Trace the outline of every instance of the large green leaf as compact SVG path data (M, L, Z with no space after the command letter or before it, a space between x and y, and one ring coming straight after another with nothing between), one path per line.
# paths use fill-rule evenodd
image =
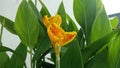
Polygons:
M43 37L40 38L37 44L36 49L38 49L35 51L34 60L37 60L39 63L41 59L42 59L43 57L41 58L42 55L52 46L51 43L47 34L45 34ZM39 60L39 61L38 60Z
M34 4L31 0L28 1L30 2L28 2L32 9L32 10L35 15L35 17L36 15L39 20L40 21L42 22L42 16L39 12L35 5Z
M21 43L20 43L18 47L16 48L15 52L12 56L7 66L7 68L23 68L23 66L24 66L27 53L27 47Z
M4 27L10 32L14 34L16 34L16 31L14 29L14 22L5 17L0 15L0 23L3 24Z
M36 45L36 49L35 47L36 51L35 49L35 54L33 58L33 62L38 62L36 64L37 68L39 68L40 67L43 60L42 60L45 56L46 51L48 51L51 46L49 38L47 34L47 31L45 27L42 22L41 20L40 25L40 30L39 39ZM45 15L50 16L51 16L47 8L44 3L40 0L39 1L42 6L42 8L40 12L40 16L41 14L43 18Z
M90 40L89 39L92 26L96 15L96 5L97 1L96 3L97 0L74 0L73 7L74 15L77 21L81 26L85 34L85 39L87 40L86 43L89 44Z
M75 40L66 46L68 46L67 52L66 50L65 54L61 57L61 68L83 68L82 56L79 44L77 40Z
M118 17L114 17L110 19L111 25L113 29L116 29L117 26L119 21Z
M42 8L40 12L42 16L49 15L47 16L51 16L47 8L41 0L39 0L39 1L42 6Z
M9 59L8 55L4 52L0 52L0 68L5 68L6 64L8 63Z
M67 19L69 24L67 28L67 31L74 31L78 32L78 30L77 26L74 21L73 21L69 15L67 15Z
M93 43L87 47L82 49L83 60L85 64L87 62L88 60L88 59L95 55L97 52L98 51L103 47L107 45L106 44L110 42L115 36L119 31L120 33L120 28L118 29L117 29L113 31L101 38L97 40Z
M112 29L108 18L104 8L101 2L101 0L98 0L97 3L97 10L96 15L97 15L92 27L91 34L90 38L91 36L90 40L90 43L92 43L98 39L106 35L112 31ZM102 33L102 34L101 35L101 33Z
M60 15L62 19L62 23L61 27L64 29L66 29L67 25L66 18L66 14L64 6L63 1L62 1L58 9L58 14Z
M85 64L85 68L109 68L108 65L108 49L106 47L104 50L100 52L91 59L90 60L90 61Z
M18 9L15 21L15 29L23 44L27 45L25 46L30 46L28 47L32 49L34 47L37 42L37 41L39 34L39 24L37 19L35 15L32 11L31 7L30 6L26 1L27 0L23 0Z
M35 5L34 4L31 0L29 0L29 4L31 7L33 12L39 21L40 25L39 26L40 30L40 34L39 34L41 38L45 33L44 29L45 29L43 24L42 21L42 14L40 13L39 12ZM42 10L43 10L43 9L42 8Z
M113 41L112 41L110 46L109 47L109 53L108 57L109 61L109 68L119 68L120 64L119 62L120 60L120 34L118 34Z
M50 50L48 49L52 47L51 43L47 34L47 31L45 27L44 29L44 25L42 25L41 21L40 24L41 22L40 28L40 32L38 41L35 47L35 53L33 57L33 62L37 62L36 66L37 64L37 67L41 66L41 65L42 61L41 63L42 60L45 56L46 51Z

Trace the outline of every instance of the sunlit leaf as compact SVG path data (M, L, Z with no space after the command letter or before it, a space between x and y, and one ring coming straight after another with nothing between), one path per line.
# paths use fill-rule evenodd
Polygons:
M120 30L120 28L118 29L117 29L113 31L101 38L97 40L93 43L87 47L82 49L82 53L84 62L85 64L88 60L88 59L95 55L97 52L98 51L108 43L111 41Z
M118 17L114 17L110 19L111 25L113 29L116 29L117 26L119 21Z
M15 21L15 29L23 44L27 45L25 46L30 46L28 47L32 49L35 45L37 42L37 41L39 34L39 23L35 16L35 15L32 11L31 7L30 6L26 1L27 0L23 0L18 9Z
M97 12L96 15L97 15L92 27L91 34L90 44L91 43L92 43L98 39L104 36L112 31L112 29L107 15L103 6L101 2L101 0L99 0L97 4L98 4L97 8ZM102 33L102 34L101 35L101 33Z
M85 38L87 41L86 42L88 46L90 42L89 38L90 40L90 34L93 23L96 16L96 6L97 0L74 0L73 3L73 7L74 15L77 21L80 25L84 32L85 36Z
M120 58L120 34L117 34L117 35L113 41L112 41L110 46L109 47L109 53L108 57L109 61L109 68L120 68L117 66L120 66L120 62L119 64Z

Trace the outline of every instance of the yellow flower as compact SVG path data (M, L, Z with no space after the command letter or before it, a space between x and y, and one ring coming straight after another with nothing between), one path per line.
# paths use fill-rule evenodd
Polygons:
M70 42L76 37L77 33L75 31L71 32L66 32L59 26L55 23L53 23L47 28L48 36L49 36L51 41L53 44L54 47L57 43L58 44L61 46L63 46Z
M63 46L69 43L70 42L76 37L77 33L75 31L71 32L66 32L60 27L62 20L60 16L58 15L54 16L52 16L49 18L46 16L44 16L43 21L44 25L46 26L48 35L52 43L55 50L55 53L58 54L59 54L59 49Z
M43 21L43 22L46 27L47 28L50 24L55 23L59 25L60 26L62 22L62 21L61 17L57 14L58 15L52 16L49 18L46 16L48 15L44 16Z

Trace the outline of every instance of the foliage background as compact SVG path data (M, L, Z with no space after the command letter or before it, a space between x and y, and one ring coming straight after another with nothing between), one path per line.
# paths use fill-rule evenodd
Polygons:
M107 59L106 58L106 53L110 55L107 55L107 56L111 56L109 57L108 58L110 62L109 63L111 67L111 68L116 67L116 63L118 59L119 61L119 53L118 55L119 51L119 33L116 36L116 31L119 32L118 31L119 30L115 30L115 31L111 30L111 28L117 29L115 28L116 24L115 26L111 26L109 25L110 23L108 22L118 22L115 20L117 20L116 18L112 19L116 21L109 20L111 21L108 20L103 6L99 6L102 4L99 2L96 3L100 5L97 5L96 11L94 7L96 6L93 6L97 4L94 4L90 5L90 6L86 4L84 5L81 4L85 3L84 2L82 3L78 2L74 2L77 4L77 8L79 9L83 8L87 6L92 7L94 11L96 14L92 14L93 13L92 10L87 9L85 8L86 9L79 11L81 12L77 12L77 11L74 7L75 16L80 25L83 27L84 31L86 37L87 45L89 45L88 47L84 49L84 48L82 50L83 45L82 47L81 45L82 53L83 57L83 62L86 68L87 66L87 68L91 67L91 65L94 67L96 67L96 65L101 65L99 66L105 65L102 67L106 66L104 67L108 66L100 63L102 62L99 60L98 61L99 56L103 57L104 58L101 60L105 61L103 59ZM77 61L77 59L75 59L81 56L78 56L74 57L74 59L70 55L70 58L67 57L68 55L75 54L73 53L74 49L76 49L76 46L74 46L72 47L73 44L79 45L78 44L75 39L70 45L68 52L66 52L63 58L66 59L62 61L65 61L60 63L66 68L67 66L64 65L65 63L69 61L69 60L66 61L67 58L68 59L70 59L70 62L72 58L73 60ZM106 47L105 50L101 49L100 48L100 52L99 50L98 52L99 48L104 47L102 46L108 42L111 42L106 45L111 45L111 47L108 47L108 51ZM21 47L20 49L19 48L15 50L21 51L20 50L21 48L24 50L27 50L23 48L25 48L25 47ZM114 49L113 45L116 45L116 47L114 47L118 49L115 49ZM88 2L92 3L90 1L86 0L87 4ZM89 18L90 15L91 17L91 14L93 15L92 18ZM91 59L92 57L92 59L93 60L89 60L89 62L86 61L89 59ZM94 20L94 23L92 27L92 29L91 26L93 24L89 24L92 23L93 23ZM75 53L77 52L80 50L78 49L77 49ZM78 7L78 5L81 5L83 6L79 7ZM84 17L84 14L86 14L86 17ZM83 42L84 40L84 36L82 40ZM112 56L114 55L118 56L118 57ZM84 44L80 42L80 44L81 44L85 45ZM68 31L70 30L72 30L68 27L69 28ZM71 22L69 18L68 16L69 21ZM81 20L78 19L78 17L80 18ZM24 44L20 44L20 46L22 45ZM13 51L11 50L7 49L10 51ZM82 68L82 64L81 62L81 66ZM72 23L72 26L69 27L72 27L73 25ZM94 55L93 59L92 56ZM84 13L83 14L83 15L80 14ZM97 34L95 33L96 31L97 33ZM105 35L108 34L108 36ZM61 8L60 11L62 10ZM81 18L86 18L84 19ZM110 24L113 25L115 24ZM65 30L64 26L63 27ZM103 33L105 34L100 34ZM105 38L100 38L103 37ZM89 21L90 23L88 23ZM108 27L109 29L107 29ZM95 44L94 42L95 40ZM13 58L12 60L14 60ZM19 62L21 62L20 60ZM105 63L107 63L106 61ZM89 11L86 11L87 10ZM91 30L91 33L90 31ZM111 40L113 41L110 41ZM114 41L115 40L117 41ZM98 44L99 43L101 44ZM72 50L73 48L73 51ZM26 51L25 52L26 54ZM24 61L24 58L23 59Z
M16 14L18 7L21 2L21 0L0 0L0 15L4 16L8 18L9 18L9 19L14 21L15 19ZM20 41L18 37L18 36L12 34L5 29L4 29L3 33L3 37L2 40L4 45L6 45L11 48L14 49L16 48ZM43 1L49 10L52 16L53 15L56 13L56 12L60 4L60 2L63 0L43 0ZM72 6L72 0L66 1L68 0L64 0L64 4L66 8L65 8L67 13L75 20L73 15ZM27 56L27 61L25 61L29 64L27 66L30 68L29 65L30 67L29 61L29 57L28 57ZM39 5L36 7L40 8L42 7L38 4L40 3L36 4ZM12 55L11 52L8 52L10 56ZM50 4L50 2L53 3L55 4ZM57 6L54 6L55 5ZM13 40L15 41L12 41ZM29 53L28 55L29 56Z

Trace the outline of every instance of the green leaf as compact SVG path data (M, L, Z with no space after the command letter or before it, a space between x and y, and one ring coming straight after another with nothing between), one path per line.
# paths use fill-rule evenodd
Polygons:
M50 50L48 49L52 47L51 43L47 34L47 31L45 27L44 29L44 24L43 26L41 22L40 28L40 32L38 41L35 47L35 53L33 57L33 62L36 62L37 60L37 66L41 65L41 63L42 59L45 57L44 53L45 55L46 51Z
M104 8L101 2L101 0L99 0L97 4L97 10L96 15L97 15L93 24L91 32L91 37L90 35L91 39L90 37L90 43L92 43L98 39L99 39L104 36L111 32L112 30L111 25L110 27L110 23ZM101 35L101 33L102 33L102 34Z
M118 29L117 29L113 31L101 38L97 40L93 43L87 47L82 49L83 60L85 64L88 60L88 59L95 55L97 52L98 51L108 43L111 41L120 30L120 28Z
M45 14L44 13L42 14L41 15L42 12L41 13L40 13L34 4L31 0L29 0L29 5L31 6L32 10L36 17L37 18L39 19L40 27L39 25L40 29L40 34L41 38L45 33L45 30L43 29L45 29L43 24L42 21L43 23L42 19L44 15ZM41 2L43 1L40 1L42 4L43 5L42 8L46 8L46 9L42 9L41 11L45 12L43 11L47 11L49 10L47 10L46 6ZM47 14L47 13L45 13L46 16ZM48 12L48 16L49 14L49 12ZM45 7L43 7L43 6L44 6Z
M84 35L82 29L80 29L77 33L77 39L79 42L80 47L82 48L86 47L85 44L85 40Z
M96 15L96 6L97 0L74 0L73 3L73 7L74 15L78 23L79 23L85 34L85 39L87 40L86 43L88 46L90 42L89 38L90 40L90 34L93 23Z
M89 59L91 60L85 64L85 68L109 68L108 65L108 49L106 48L92 58L93 59Z
M85 29L85 10L84 6L86 6L83 4L86 4L82 1L84 0L74 0L73 3L73 7L74 15L77 21L82 27L83 28Z
M67 15L67 19L69 24L67 29L69 29L66 31L74 31L78 32L78 30L77 26L73 20L71 19L69 15Z
M41 0L39 0L39 1L42 6L42 8L40 12L42 16L49 15L47 16L51 16L47 8Z
M114 17L110 19L111 25L113 29L116 29L117 26L119 21L118 17Z
M63 1L62 1L58 9L58 13L61 17L62 18L62 22L61 27L64 29L66 29L68 24L67 25L66 18L66 14L64 6Z
M62 57L61 60L61 68L83 68L82 56L79 44L77 40L75 40L69 44L68 45L68 49Z
M0 46L0 52L2 52L9 51L14 53L14 50L13 50L9 48L4 46Z
M40 38L36 47L37 51L36 49L35 54L33 58L34 62L36 60L37 61L37 65L41 65L40 64L42 60L45 56L44 53L51 47L52 47L51 43L47 34L44 34L44 36ZM44 55L44 56L43 57L43 55Z
M5 68L6 64L8 63L9 59L8 55L4 52L0 52L0 68Z
M39 20L40 21L42 22L42 16L39 12L35 5L34 4L31 0L29 0L28 4L29 2L29 4L32 9L32 10L35 15L35 17L36 15Z
M117 35L113 40L111 43L111 45L109 47L109 53L108 57L109 61L109 68L120 68L117 66L120 66L120 62L119 64L120 58L120 33L118 34Z
M68 47L61 47L61 53L60 51L61 58L62 58L68 49ZM54 54L55 54L55 53L54 52Z
M14 34L16 34L16 32L14 28L14 22L5 17L0 15L0 23L3 24L4 27L10 32Z
M31 50L35 45L37 42L37 41L39 34L39 24L38 20L37 20L35 15L32 11L31 7L30 6L26 1L27 0L23 0L18 9L15 21L15 29L23 44L25 44L27 47L28 45Z
M21 43L20 43L18 47L16 48L15 52L12 56L7 66L7 68L23 68L23 66L24 66L27 53L27 47Z
M117 64L117 68L120 68L120 59Z

